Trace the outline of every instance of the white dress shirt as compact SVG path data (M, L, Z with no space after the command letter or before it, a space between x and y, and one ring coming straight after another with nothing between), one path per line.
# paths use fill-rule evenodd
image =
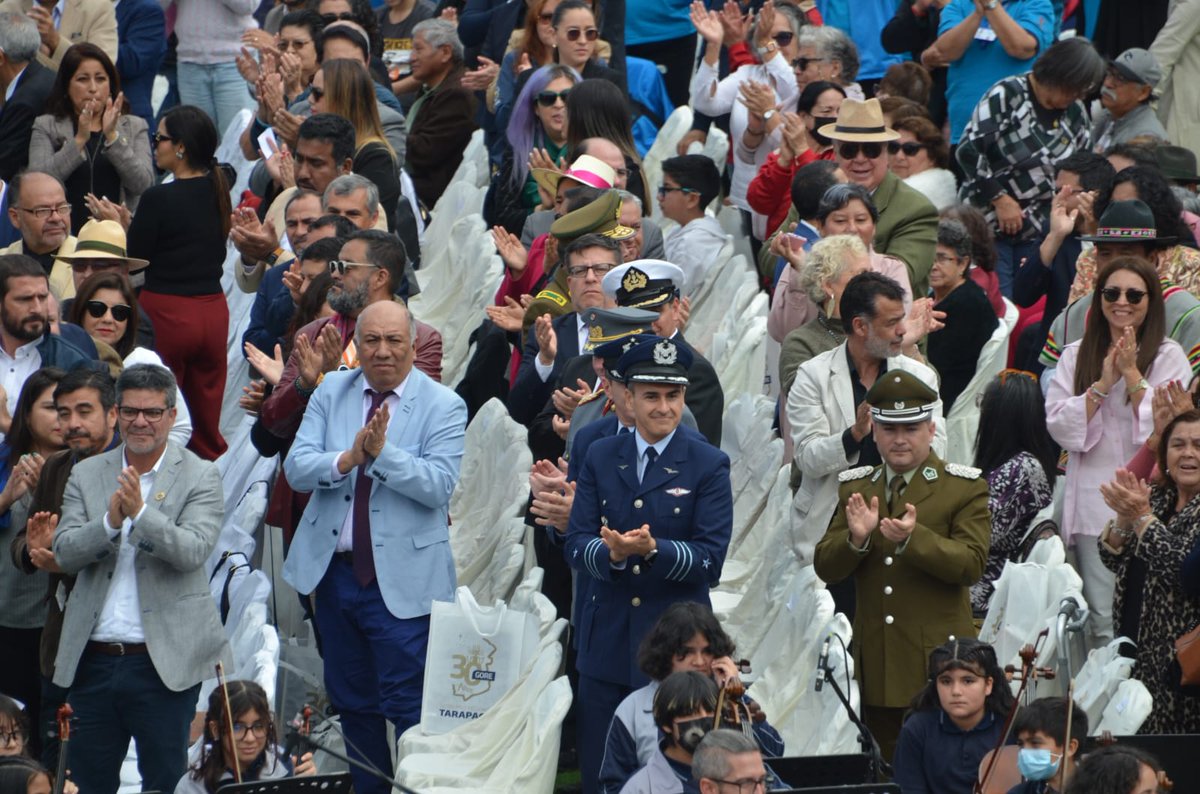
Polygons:
M352 491L348 509L339 533L335 551L339 553L351 551L353 547L353 532L354 496ZM407 378L392 390L392 394L383 400L389 411L389 425L395 418L397 406L400 400L407 382ZM361 414L363 427L366 425L366 419L371 403L370 387L363 378ZM357 467L346 474L341 473L338 469L337 461L342 456L338 455L334 460L332 471L332 482L339 482L346 477L357 474Z
M0 346L0 382L6 393L6 405L10 416L15 415L17 403L23 386L28 378L42 366L41 357L37 347L41 338L18 347L12 357ZM0 440L4 435L0 434Z
M636 433L635 438L636 446L638 455L637 460L637 467L639 482L644 479L644 474L647 464L646 452L649 448L653 447L660 458L672 439L677 429L652 445L644 439L640 431Z
M145 642L142 624L135 565L136 548L128 540L131 528L144 513L162 460L161 454L152 469L138 478L143 506L133 520L125 517L119 529L113 529L109 523L107 511L102 519L111 539L121 535L117 561L106 598L91 636L92 640L103 642L139 643ZM123 468L130 465L123 452Z
M578 351L582 353L588 340L588 327L586 321L576 312L578 340ZM553 369L553 363L548 366L543 365L539 356L535 356L534 364L535 370L543 383L547 381Z

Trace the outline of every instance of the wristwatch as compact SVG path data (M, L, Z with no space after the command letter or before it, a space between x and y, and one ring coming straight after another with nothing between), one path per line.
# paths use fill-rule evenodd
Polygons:
M985 3L983 7L985 11L989 11L994 10L999 3L999 0L989 0L989 2Z
M763 55L776 52L779 48L777 43L773 39L768 41L765 46L758 48L758 54Z
M773 108L762 114L763 122L769 122L771 118L775 116L778 111Z

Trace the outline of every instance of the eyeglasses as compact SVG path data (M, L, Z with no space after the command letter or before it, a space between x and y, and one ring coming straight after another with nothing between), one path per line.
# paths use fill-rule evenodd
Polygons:
M612 263L597 263L593 264L576 265L567 267L567 272L570 277L577 278L586 277L589 271L596 275L598 278L609 272L617 266Z
M573 42L578 41L582 35L589 43L598 40L599 32L597 28L592 27L587 29L573 28L567 28L566 35L568 41Z
M278 48L282 51L294 50L294 51L298 52L313 41L312 39L299 39L295 40L279 39L278 44Z
M321 101L325 95L324 89L314 86L310 86L310 101Z
M121 419L130 422L135 421L140 414L150 423L156 423L162 420L168 409L164 408L141 408L129 406L118 406L118 414Z
M739 794L753 794L759 791L765 791L767 778L765 776L760 778L746 779L732 781L713 778L713 781L722 785L733 786L737 788Z
M330 274L344 275L347 269L360 267L379 268L379 265L368 263L359 263L342 260L331 260L328 264Z
M779 47L786 47L793 41L795 34L790 31L781 31L771 35L771 37Z
M565 105L571 92L571 88L559 92L547 91L540 91L536 96L536 100L539 105L546 108L553 107L560 98Z
M57 214L61 217L69 217L71 210L71 206L68 202L51 207L41 207L29 208L19 207L17 208L32 215L39 220L46 220L53 214Z
M341 12L339 13L330 13L322 14L321 17L324 23L328 25L338 21L351 21L355 19L353 13L349 12Z
M662 185L657 190L657 194L660 199L665 198L669 193L678 191L684 193L695 193L699 192L691 188Z
M257 722L249 725L239 722L235 722L232 727L233 729L233 735L235 739L242 739L248 731L256 736L261 737L266 735L267 727L265 723Z
M1148 292L1132 288L1123 289L1116 287L1109 287L1101 290L1100 292L1105 302L1114 303L1121 299L1122 292L1130 305L1139 305Z
M807 70L809 65L813 63L824 62L828 61L828 58L806 57L798 57L792 60L791 64L794 69L802 72Z
M887 145L889 153L894 155L902 151L906 156L911 157L915 155L925 148L924 144L917 142L908 142L890 141Z
M876 142L841 142L838 147L838 155L845 160L852 160L858 157L860 152L869 159L877 159L883 154L883 144Z
M115 304L110 306L102 301L96 300L90 300L86 302L85 307L89 315L93 318L98 319L102 318L111 311L113 319L118 322L125 322L129 320L132 311L130 306L123 304Z
M935 261L939 264L955 264L960 261L959 257L950 254L936 253L935 256Z
M156 132L153 139L156 145L165 142L176 142L176 139L167 135L160 133Z

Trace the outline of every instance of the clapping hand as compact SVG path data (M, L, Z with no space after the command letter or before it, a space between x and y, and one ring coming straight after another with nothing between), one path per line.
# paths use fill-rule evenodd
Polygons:
M750 114L760 119L766 113L771 110L778 109L774 91L768 84L747 80L739 84L739 100L747 109Z
M534 325L535 338L539 346L538 358L543 366L552 366L557 354L557 339L549 313L536 317Z
M726 1L719 15L723 30L723 39L732 44L742 42L747 39L751 21L751 15L743 12L741 6L733 0Z
M58 516L49 512L37 512L29 518L26 527L26 533L27 551L34 566L42 570L53 572L61 572L61 568L56 563L52 549L53 538L58 522Z
M295 350L298 362L297 386L307 390L315 389L320 376L337 368L342 352L340 337L336 329L327 324L321 330L315 342L311 341L305 334L297 334L295 338Z
M522 330L524 317L527 306L532 302L533 296L528 294L522 294L519 302L509 296L505 296L505 306L486 306L485 311L489 319L498 327L507 332L518 332Z
M581 379L577 379L578 390L565 387L555 391L552 396L552 401L558 415L568 420L572 417L574 411L582 400L592 392L591 386Z
M274 347L274 356L270 357L248 341L243 344L246 357L251 366L260 373L265 381L273 386L278 384L284 368L284 362L281 345L277 344Z
M498 253L513 278L519 278L527 266L528 252L520 242L520 238L510 232L502 226L497 225L492 228L492 238Z
M123 203L114 202L104 197L98 197L91 193L87 193L84 200L90 215L99 220L113 220L119 222L127 231L132 219L132 214Z
M879 523L880 532L885 538L899 545L908 540L916 526L917 511L914 505L906 503L906 510L903 516L899 518L885 517Z
M110 144L116 141L118 137L117 126L125 101L123 91L114 98L110 97L105 101L102 112L102 123L101 130L104 137Z
M386 443L386 434L390 415L390 411L385 401L379 407L365 427L366 433L363 439L363 451L370 458L374 459L379 457Z
M486 90L496 78L499 72L499 65L480 54L477 58L479 65L476 69L466 71L461 79L461 85L469 90Z
M702 0L693 0L689 8L690 18L696 30L707 43L719 46L723 43L725 32L725 27L723 19L716 11L708 10Z
M118 473L117 488L110 498L108 509L108 525L113 529L119 529L124 519L133 520L143 506L140 485L140 476L135 468L131 466L127 466Z
M1050 218L1051 232L1055 237L1065 238L1073 232L1080 213L1078 208L1068 211L1062 198L1063 191L1059 191L1052 200Z
M649 524L644 524L639 528L623 533L613 530L606 526L600 526L600 535L602 540L609 549L611 562L618 563L634 555L645 555L655 548L656 544L650 533Z
M565 533L568 526L577 483L565 481L561 490L546 490L535 496L532 502L530 511L535 517L535 523L539 526L553 526L560 534Z
M251 381L248 385L243 387L243 394L239 399L239 407L252 416L256 416L260 413L261 407L265 399L266 381L262 379L257 379Z
M268 220L266 224L262 223L253 209L243 207L234 209L230 217L230 239L238 250L247 260L254 261L265 259L277 246L279 238L272 221Z
M258 82L261 77L261 70L257 58L247 48L241 47L239 54L235 58L235 62L239 73L247 83L252 85L257 89Z
M857 548L861 548L865 545L871 534L879 524L879 500L877 496L872 498L869 505L860 493L855 493L850 496L845 509L848 528L851 543Z
M1126 326L1120 337L1115 343L1114 347L1115 351L1114 364L1118 373L1125 377L1141 376L1137 369L1137 359L1138 347L1135 329L1131 326Z
M1117 468L1112 482L1100 485L1100 492L1107 506L1117 514L1118 524L1129 527L1151 511L1149 499L1150 487L1144 480L1140 480L1131 472L1124 468Z

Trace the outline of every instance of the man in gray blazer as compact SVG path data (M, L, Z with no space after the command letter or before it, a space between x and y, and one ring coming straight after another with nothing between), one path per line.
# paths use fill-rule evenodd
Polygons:
M432 600L452 601L457 579L449 542L448 506L458 479L464 447L466 406L458 396L414 367L415 322L403 303L382 301L369 304L358 317L354 338L360 363L359 369L329 372L319 379L320 353L298 346L302 380L317 383L284 467L288 481L297 492L313 492L286 558L283 576L300 594L314 594L316 625L323 640L325 685L337 710L351 755L391 776L392 766L385 719L393 723L397 736L419 721ZM373 777L351 769L357 794L390 794L390 787Z
M53 545L55 559L64 572L78 575L67 604L53 682L70 690L68 700L76 717L68 759L73 781L88 794L112 794L118 790L121 764L131 736L135 740L144 789L171 792L186 769L189 732L202 680L212 677L217 660L232 661L203 565L216 544L224 512L218 467L167 440L175 418L176 381L170 371L152 364L126 368L117 381L117 414L122 446L76 463L68 480Z

